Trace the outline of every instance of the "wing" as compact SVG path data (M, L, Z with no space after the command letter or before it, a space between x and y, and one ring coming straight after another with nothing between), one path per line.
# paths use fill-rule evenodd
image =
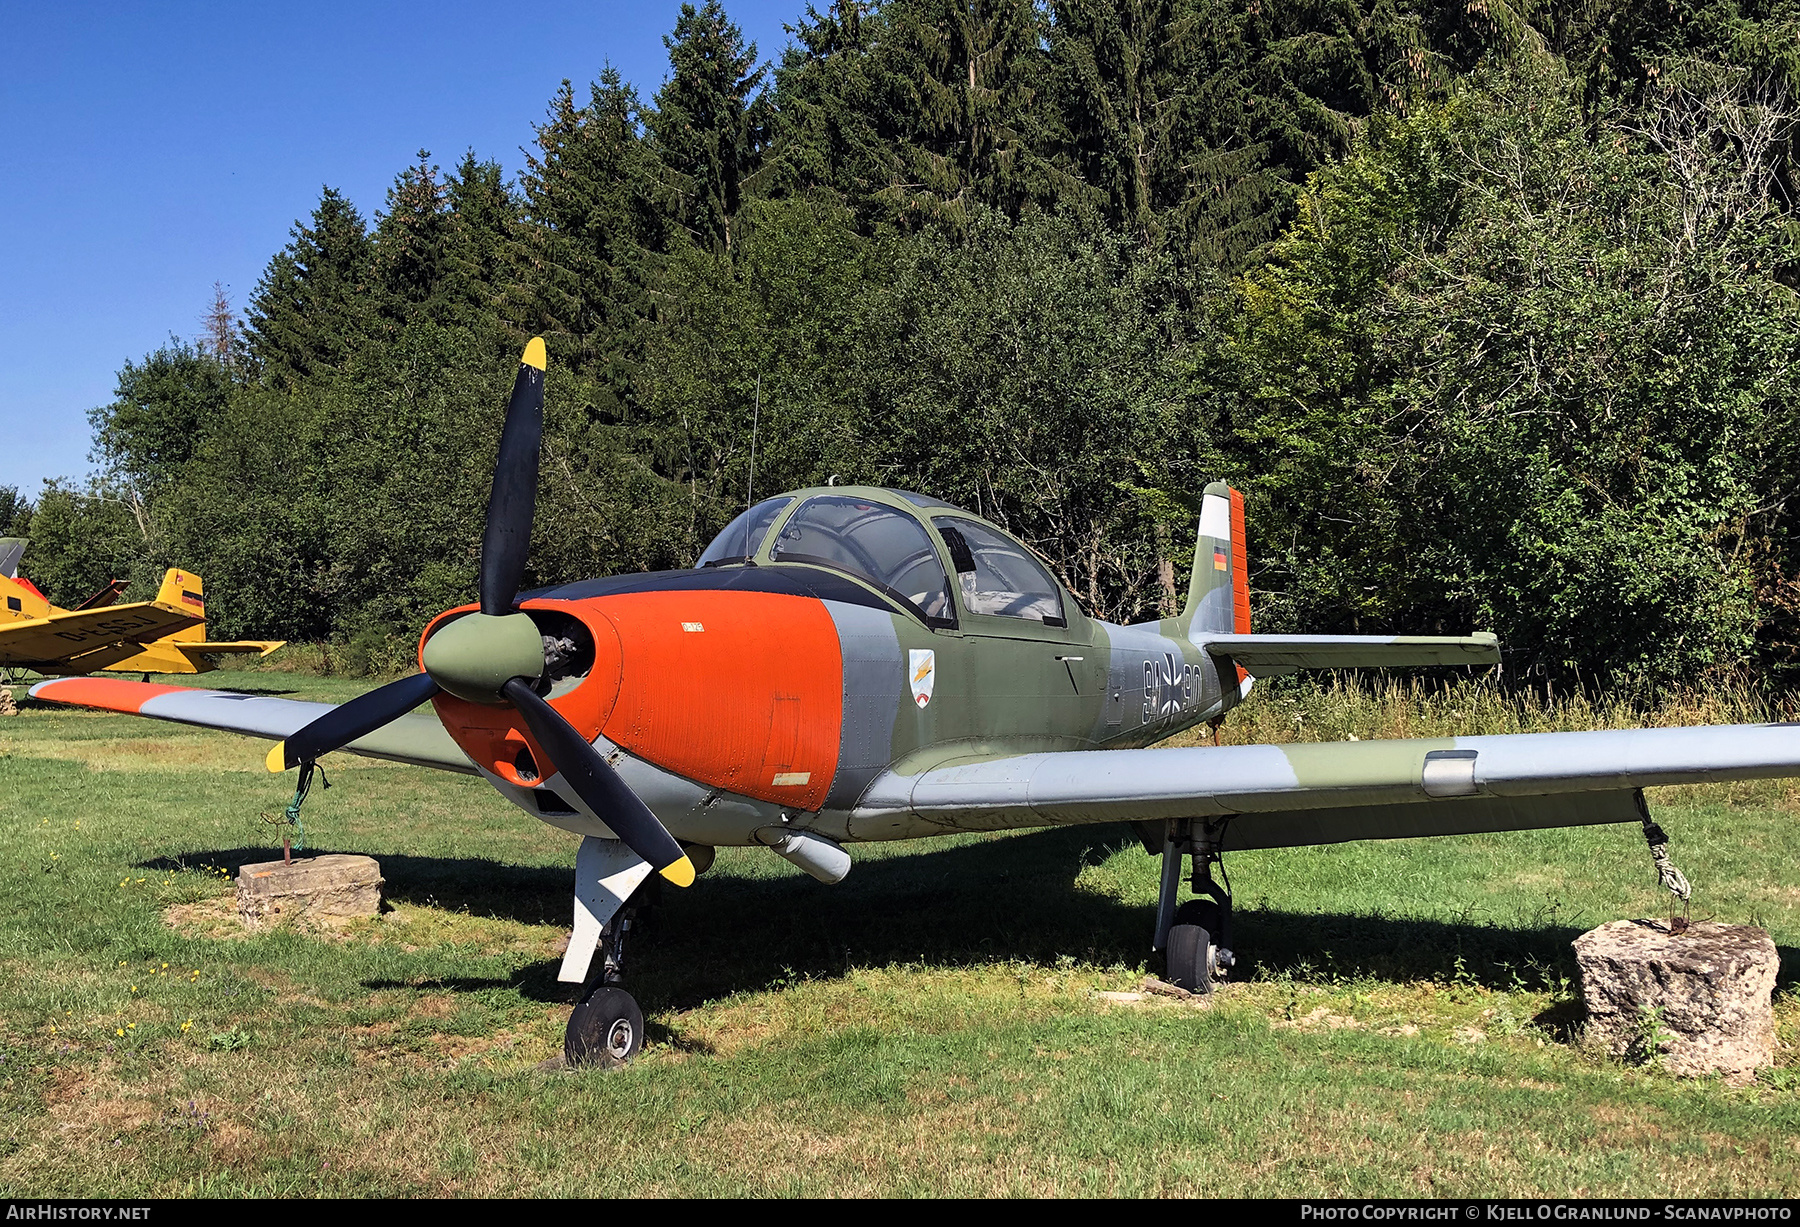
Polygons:
M1231 818L1226 846L1240 849L1630 821L1641 818L1637 790L1647 786L1800 776L1800 725L1778 724L1487 736L1430 740L1054 752L948 764L915 776L878 776L849 822L851 830L894 829L896 819L918 818L946 829L986 829L1173 818Z
M159 602L144 602L86 610L54 612L46 617L0 626L0 664L32 665L65 661L111 645L147 643L203 622L203 615Z
M57 703L90 707L234 732L274 740L284 739L332 709L333 705L192 688L101 678L71 678L37 683L30 691L31 697ZM434 714L417 710L344 747L350 753L468 774L478 774L472 762L454 743Z
M1255 677L1269 677L1309 668L1361 668L1436 665L1492 665L1500 662L1497 638L1488 632L1462 637L1305 635L1213 635L1200 638L1200 646L1214 658L1229 659Z

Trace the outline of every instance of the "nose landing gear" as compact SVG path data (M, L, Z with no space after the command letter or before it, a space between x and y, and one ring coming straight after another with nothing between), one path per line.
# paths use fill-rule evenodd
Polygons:
M625 939L649 908L659 880L650 877L602 930L595 970L583 986L580 1000L571 1013L565 1032L564 1060L568 1067L619 1067L630 1061L642 1047L644 1028L643 1012L633 997L623 987Z
M1212 878L1212 866L1219 863L1223 877L1222 846L1225 820L1171 820L1167 823L1163 847L1163 868L1158 904L1155 948L1164 954L1167 980L1188 992L1207 995L1236 963L1230 947L1231 903L1228 877L1223 886ZM1201 897L1177 905L1183 857L1192 855L1191 889Z

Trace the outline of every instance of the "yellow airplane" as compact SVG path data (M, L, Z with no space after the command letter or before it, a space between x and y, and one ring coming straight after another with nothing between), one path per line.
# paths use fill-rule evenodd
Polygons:
M83 675L98 671L149 673L200 673L214 669L210 655L256 653L264 657L284 645L284 641L211 642L206 639L203 587L199 576L177 569L168 570L155 600L121 605L114 604L126 584L116 580L72 610L54 606L29 580L18 574L18 563L26 544L25 538L0 538L0 671L23 669L54 676Z

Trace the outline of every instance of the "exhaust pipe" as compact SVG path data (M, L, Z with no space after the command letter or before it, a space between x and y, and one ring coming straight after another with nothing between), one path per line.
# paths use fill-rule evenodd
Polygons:
M823 883L836 884L848 874L852 863L849 853L836 842L810 831L765 827L755 832L755 838L779 855Z

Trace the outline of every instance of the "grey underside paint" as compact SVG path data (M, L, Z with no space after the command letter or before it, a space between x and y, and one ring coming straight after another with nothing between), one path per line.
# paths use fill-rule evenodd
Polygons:
M225 691L194 689L160 695L145 702L137 713L141 716L224 730L272 740L284 739L331 710L335 705L241 694ZM432 711L425 709L407 714L388 725L343 747L345 752L473 775L477 773L474 765L450 737Z
M854 806L872 780L881 774L891 763L895 722L905 691L904 662L891 612L836 601L824 601L838 632L843 668L843 713L838 766L824 808L845 811Z
M1241 815L1229 820L1222 846L1229 851L1318 845L1364 839L1386 839L1523 830L1637 821L1641 818L1635 790L1556 794L1524 797L1478 797L1450 800L1432 800L1403 805L1357 806Z
M946 765L910 778L885 775L872 785L855 817L900 813L942 829L1002 829L1019 826L1246 815L1232 824L1257 846L1629 820L1620 799L1640 787L1800 775L1800 728L1787 724L1516 735L1433 740L1039 753ZM1251 834L1267 818L1266 835Z

